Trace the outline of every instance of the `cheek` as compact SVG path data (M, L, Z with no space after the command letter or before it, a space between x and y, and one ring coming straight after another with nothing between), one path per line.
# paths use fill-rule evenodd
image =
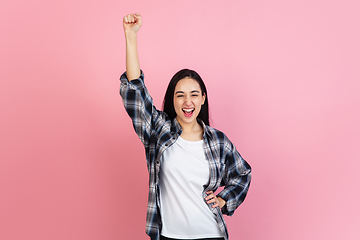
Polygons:
M182 105L178 102L180 101L178 101L175 99L174 98L174 102L173 102L175 110L179 109L181 106Z
M197 105L201 107L203 105L203 101L204 100L200 99L197 101Z
M176 108L177 104L178 106L176 99L174 99L173 102L174 107Z

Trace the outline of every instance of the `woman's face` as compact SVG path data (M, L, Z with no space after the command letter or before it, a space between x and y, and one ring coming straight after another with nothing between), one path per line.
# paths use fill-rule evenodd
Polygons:
M205 93L203 96L200 86L197 81L191 78L186 77L180 80L177 84L175 88L174 97L174 105L175 111L177 115L176 118L180 124L186 124L193 123L196 119L201 109L201 107L205 101Z

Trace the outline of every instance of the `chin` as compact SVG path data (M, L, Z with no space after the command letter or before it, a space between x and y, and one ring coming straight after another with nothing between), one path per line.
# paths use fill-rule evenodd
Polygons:
M181 122L188 124L193 123L195 120L196 122L196 117L188 118L183 118L185 117L179 118L178 116L178 121L180 118Z

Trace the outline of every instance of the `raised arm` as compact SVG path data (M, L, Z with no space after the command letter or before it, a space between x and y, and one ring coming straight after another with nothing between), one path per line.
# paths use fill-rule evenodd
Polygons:
M142 24L141 15L138 13L135 14L129 14L123 18L123 25L126 42L126 69L127 77L129 81L140 78L140 67L138 55L137 44L137 33L140 28Z

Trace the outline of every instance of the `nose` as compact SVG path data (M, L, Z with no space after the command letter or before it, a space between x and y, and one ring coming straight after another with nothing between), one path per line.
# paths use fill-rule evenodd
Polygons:
M188 95L185 99L185 105L187 106L191 106L192 104L191 100L189 96Z

